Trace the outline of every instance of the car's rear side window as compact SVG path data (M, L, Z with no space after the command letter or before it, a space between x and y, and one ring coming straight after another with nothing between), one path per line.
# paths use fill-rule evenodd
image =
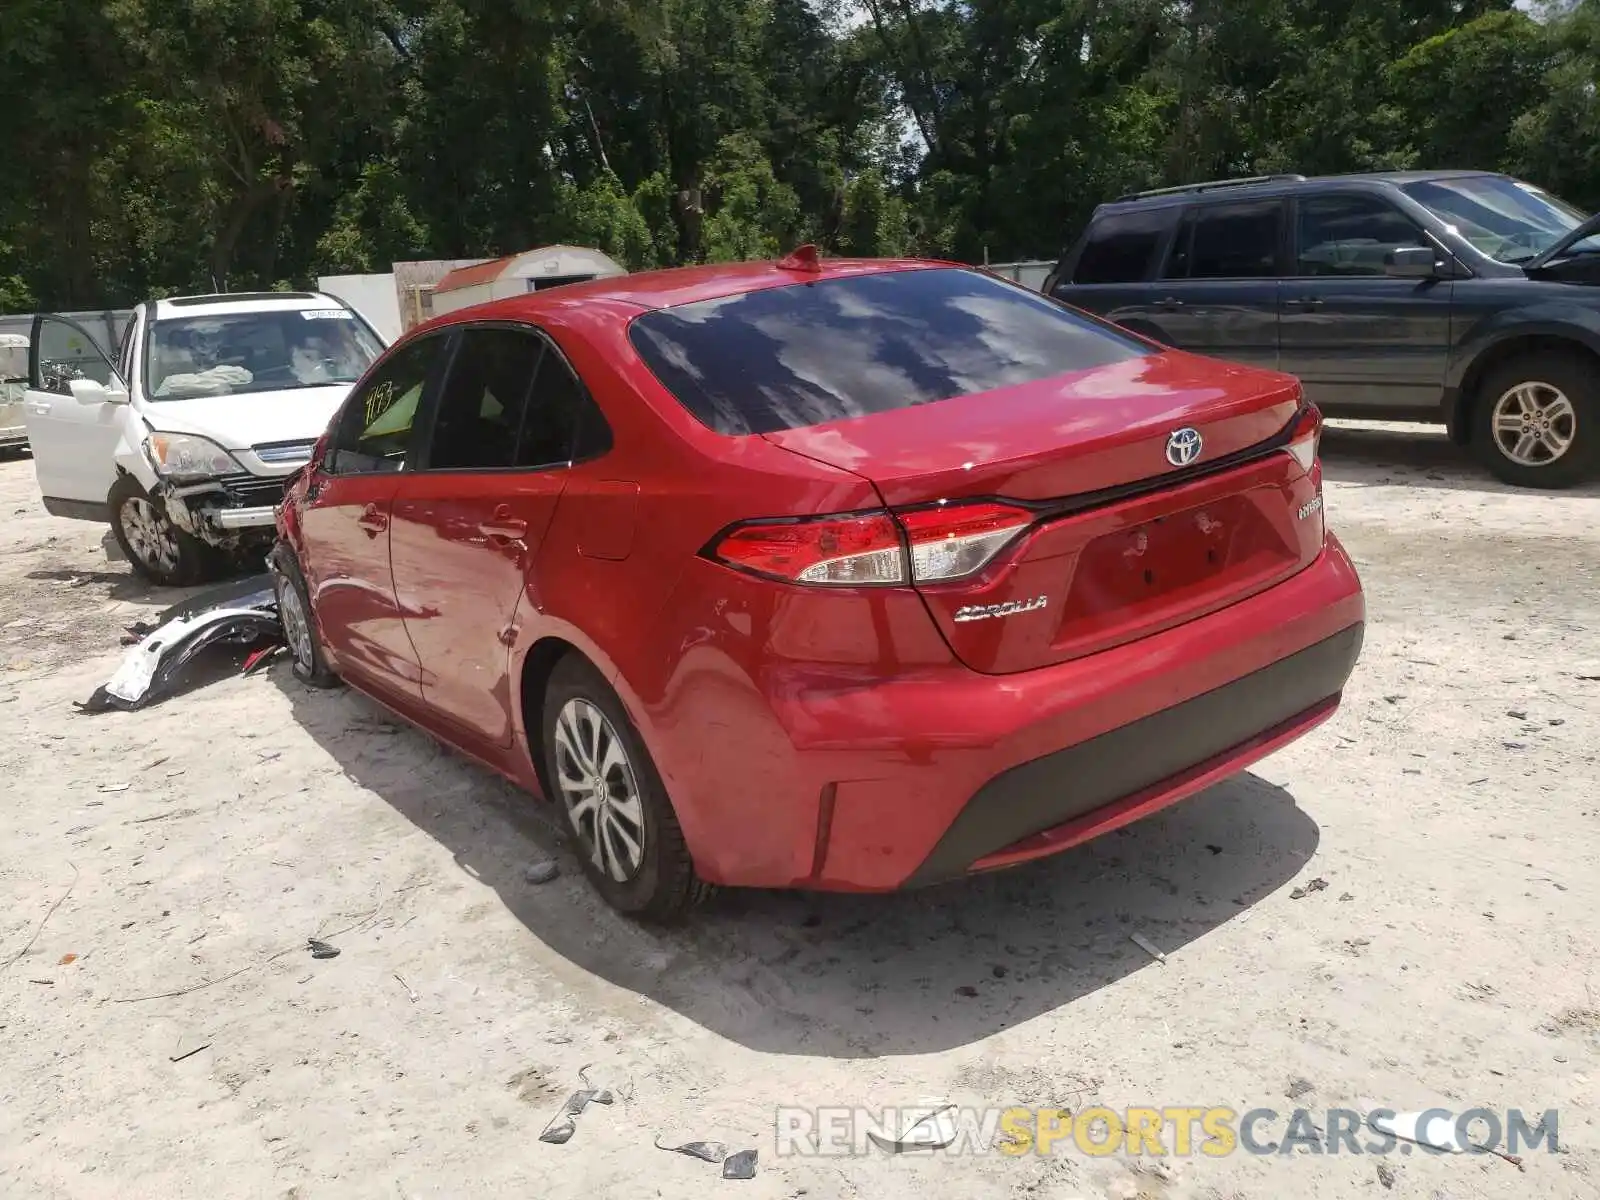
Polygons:
M1165 236L1175 222L1177 209L1166 207L1106 216L1094 222L1073 270L1072 281L1076 284L1109 284L1139 282L1147 279L1151 263Z
M717 432L734 435L766 433L927 404L1149 355L1151 348L1030 291L969 269L936 268L896 271L782 286L654 311L635 319L629 333L634 347L658 378L695 417Z

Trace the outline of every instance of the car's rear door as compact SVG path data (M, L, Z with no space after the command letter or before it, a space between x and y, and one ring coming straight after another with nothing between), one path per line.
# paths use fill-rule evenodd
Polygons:
M47 508L61 515L95 515L95 510L103 507L115 475L115 453L121 434L129 388L110 358L87 330L67 317L41 314L33 322L29 364L29 382L24 394L24 418L40 491ZM85 402L74 396L70 386L73 379L89 379L104 385L120 398L121 403Z
M340 671L355 681L413 702L421 700L420 671L396 598L390 563L390 527L395 490L416 467L418 415L444 369L451 339L445 332L411 340L378 364L352 392L336 423L322 460L312 465L300 521L306 551L302 564L320 629Z
M1150 318L1163 342L1185 350L1265 368L1278 367L1279 280L1286 260L1287 202L1280 198L1199 202L1185 212L1153 289Z
M509 746L514 728L510 653L517 615L529 590L537 607L538 579L530 573L575 459L587 455L595 426L581 417L592 404L565 357L542 332L525 324L491 323L463 328L433 416L418 470L403 479L393 505L391 556L396 592L420 666L424 702L454 725L490 746Z
M1382 196L1368 193L1336 193L1298 198L1296 203L1294 275L1286 281L1281 295L1280 366L1301 378L1308 397L1320 405L1388 410L1437 410L1441 400L1451 339L1450 323L1455 283L1444 277L1423 280L1388 277L1385 258L1399 247L1428 247L1445 257L1418 225Z

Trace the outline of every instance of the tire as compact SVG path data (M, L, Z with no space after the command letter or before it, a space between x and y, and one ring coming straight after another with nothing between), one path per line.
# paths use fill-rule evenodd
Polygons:
M107 497L111 529L120 549L137 575L159 586L184 587L206 582L218 574L218 556L212 549L174 524L160 501L150 497L131 475L119 474Z
M310 687L328 689L340 687L343 683L328 665L314 618L308 590L294 552L280 541L269 558L285 641L290 649L293 673Z
M603 898L617 911L646 921L667 922L680 918L711 891L697 879L679 824L655 766L616 694L587 661L570 654L555 666L545 692L541 749L551 800L560 807L575 838L586 875ZM583 801L603 790L608 800L584 810ZM589 782L603 779L606 786L598 790ZM616 832L596 839L602 827Z
M1573 486L1600 472L1600 374L1593 360L1577 352L1522 355L1492 368L1478 386L1473 407L1471 441L1474 453L1489 471L1506 483L1526 488L1555 489Z

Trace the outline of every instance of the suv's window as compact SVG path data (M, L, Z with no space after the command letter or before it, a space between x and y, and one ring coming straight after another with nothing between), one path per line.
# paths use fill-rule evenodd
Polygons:
M136 310L124 329L118 352L116 365L119 374L126 380L132 380L132 360L134 339L139 320L139 314Z
M1279 200L1201 206L1196 210L1191 241L1188 251L1188 278L1270 278L1276 276L1284 208Z
M1571 232L1586 218L1582 211L1529 183L1498 176L1469 176L1412 182L1401 186L1403 191L1430 210L1483 253L1508 264L1526 262L1552 247L1558 239ZM1600 235L1590 235L1569 248L1569 254L1600 254Z
M1185 279L1189 277L1192 245L1195 222L1195 210L1190 209L1183 215L1163 269L1160 274L1161 279Z
M1301 199L1298 204L1297 272L1302 276L1384 276L1386 256L1398 247L1427 245L1417 226L1387 202L1375 197L1351 195L1334 195Z
M1152 261L1164 236L1173 224L1176 210L1171 207L1111 215L1093 223L1074 269L1072 281L1076 284L1100 284L1138 282L1146 279Z
M425 336L398 349L352 394L340 416L332 450L324 467L331 473L344 474L403 470L410 447L415 418L426 384L449 340L445 335Z
M110 358L90 334L74 322L58 316L48 315L39 320L37 344L32 348L36 366L31 384L37 389L63 395L70 395L70 382L79 379L88 379L109 386L113 383L115 369Z
M348 308L325 309L291 309L167 318L150 323L144 364L145 394L153 400L295 389L354 383L384 349L364 323Z
M781 286L658 310L636 318L630 330L631 343L652 371L692 414L716 432L732 435L764 433L907 408L1150 355L1149 347L1029 290L959 267L892 271Z

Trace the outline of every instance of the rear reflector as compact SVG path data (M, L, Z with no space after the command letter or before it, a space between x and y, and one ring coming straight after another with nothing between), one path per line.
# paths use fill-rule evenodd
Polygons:
M904 511L896 514L908 534L913 580L920 582L946 581L970 575L983 567L1018 533L1034 522L1034 514L1027 510L994 502L944 504L937 507Z
M889 586L960 579L981 569L1036 518L1029 510L992 501L947 504L895 513L848 514L803 520L753 521L736 526L707 548L706 556L742 570L798 584L833 586Z
M1323 426L1320 412L1314 405L1307 405L1298 416L1287 447L1288 452L1306 472L1310 473L1315 465Z

